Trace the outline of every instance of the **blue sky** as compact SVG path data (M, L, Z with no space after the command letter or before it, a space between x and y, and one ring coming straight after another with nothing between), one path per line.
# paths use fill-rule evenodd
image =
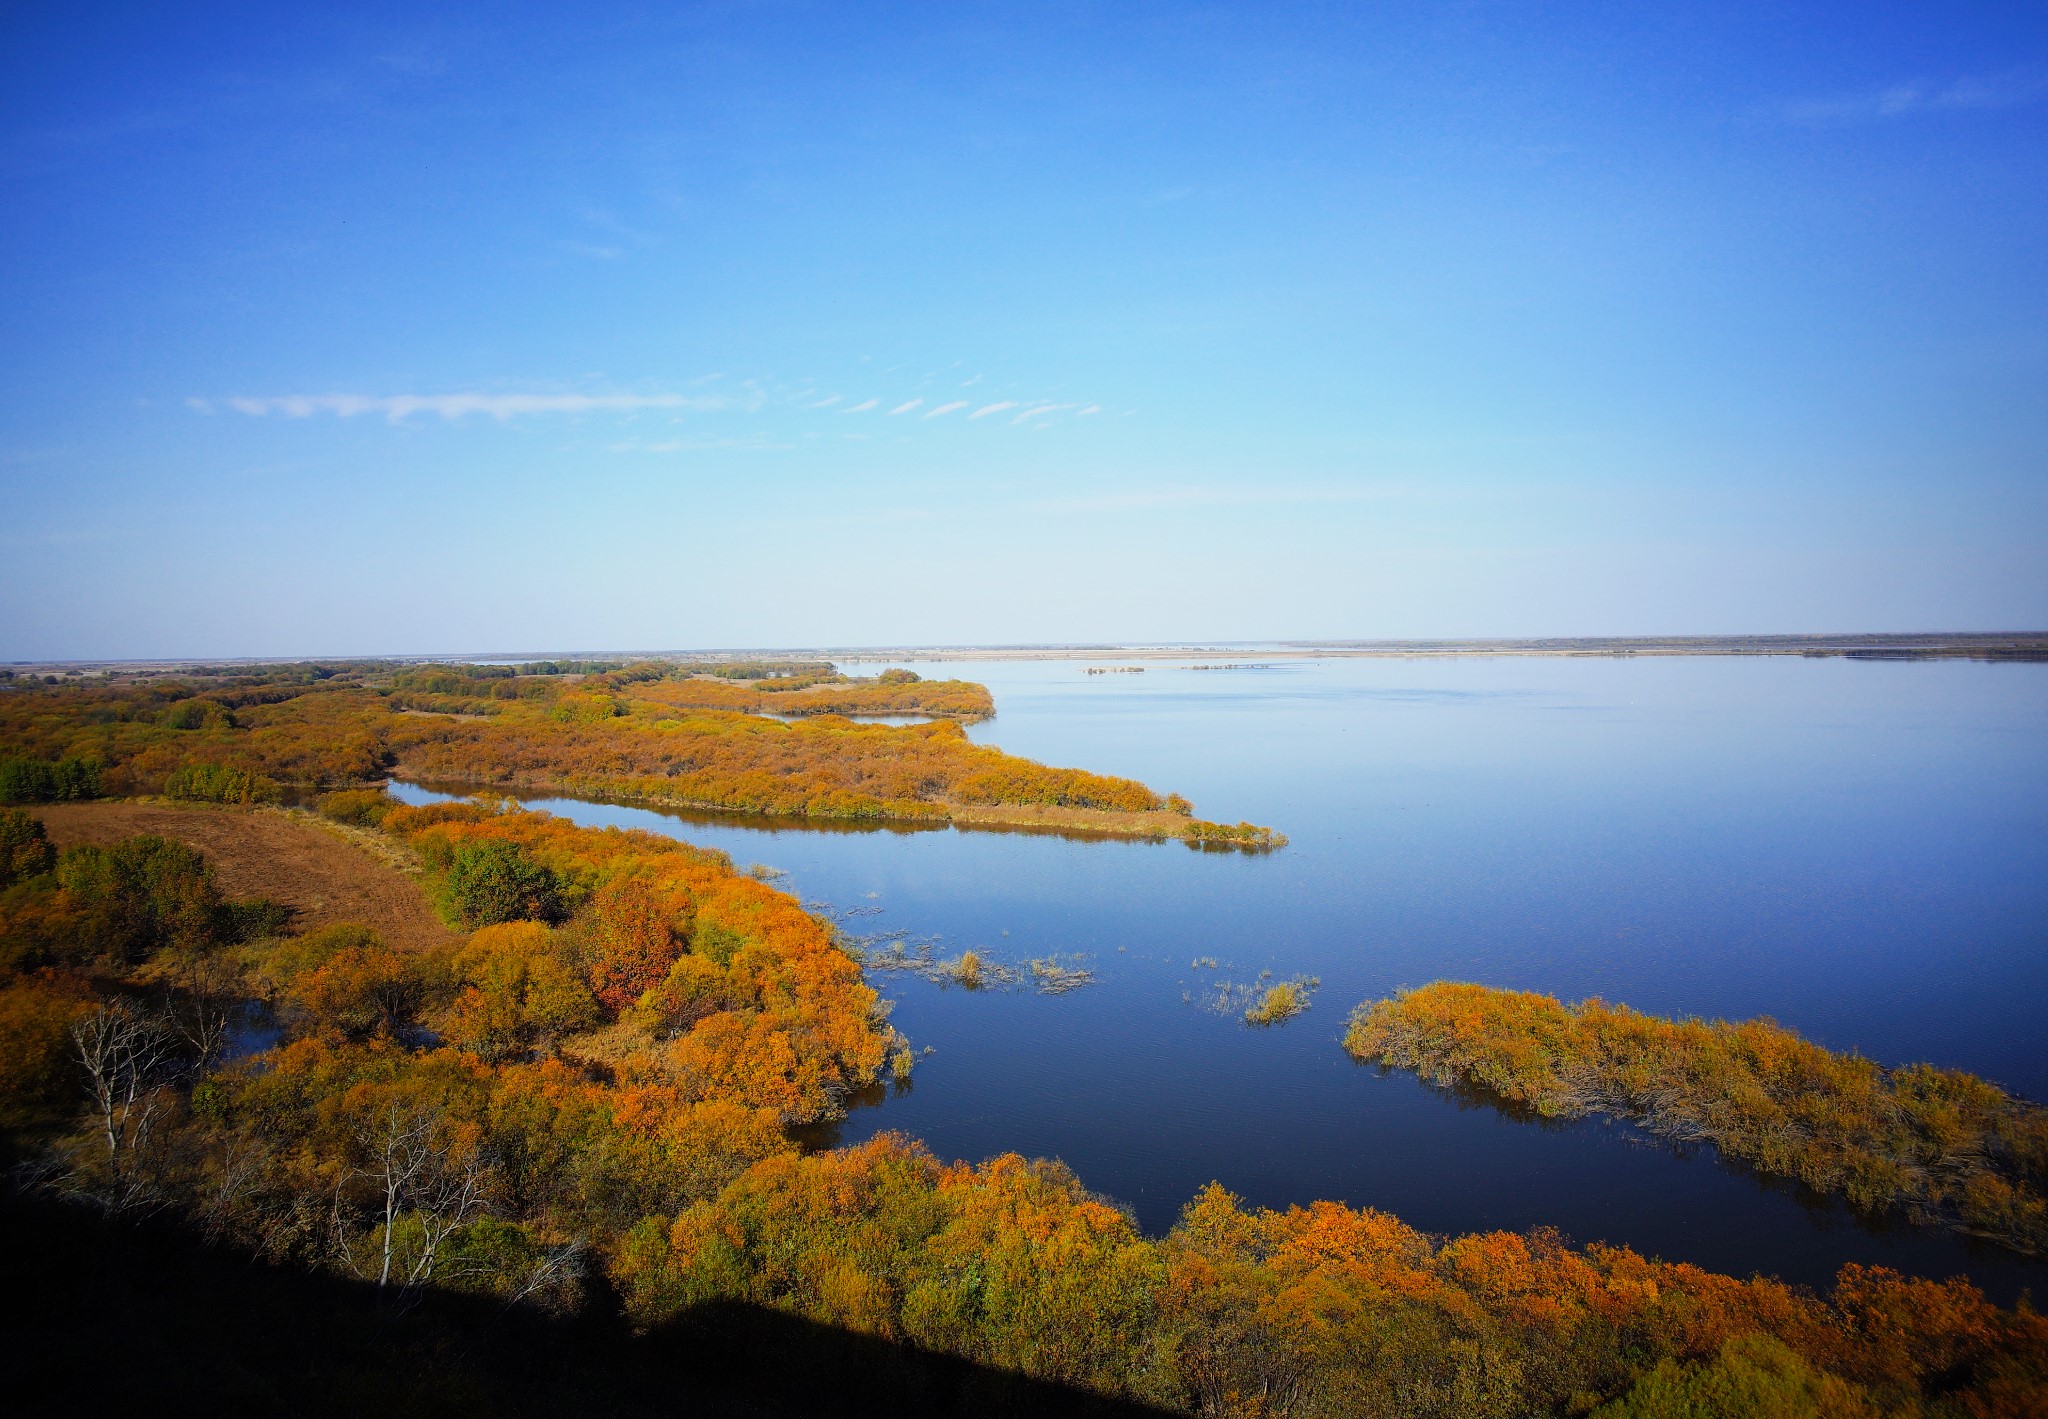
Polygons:
M2043 628L2048 611L2048 12L2037 5L893 5L761 4L443 7L9 5L0 27L0 658L1320 637Z

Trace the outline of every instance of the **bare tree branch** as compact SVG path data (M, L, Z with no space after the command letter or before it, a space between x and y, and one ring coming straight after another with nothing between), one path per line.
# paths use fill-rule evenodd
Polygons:
M392 1100L356 1131L355 1142L364 1161L337 1180L334 1220L338 1250L349 1269L366 1280L374 1273L378 1287L410 1291L433 1281L449 1236L487 1212L485 1162L475 1148L458 1144L443 1109ZM349 1240L343 1214L343 1196L352 1182L367 1182L373 1193L370 1255Z
M151 1190L146 1165L154 1128L171 1105L167 1087L178 1065L177 1034L160 1018L142 1014L119 1001L101 1006L72 1025L71 1037L87 1078L86 1087L106 1153L107 1189L102 1201L117 1210L134 1204Z

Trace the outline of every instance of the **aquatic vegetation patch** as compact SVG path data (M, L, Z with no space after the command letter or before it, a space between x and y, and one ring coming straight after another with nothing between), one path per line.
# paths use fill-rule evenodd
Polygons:
M1199 998L1192 992L1184 992L1183 999L1216 1014L1239 1018L1247 1025L1261 1028L1279 1024L1306 1012L1310 1007L1313 995L1321 983L1318 977L1305 975L1280 980L1272 970L1263 970L1249 983L1224 979L1213 981ZM1197 969L1206 964L1214 968L1215 958L1203 957L1195 962Z
M957 986L972 990L1030 990L1041 995L1059 995L1093 984L1097 978L1084 953L1057 953L1019 960L1002 960L982 950L964 950L958 956L942 957L938 937L913 937L901 931L864 936L842 937L842 944L867 971L909 974L941 986Z
M1245 1011L1243 1018L1247 1024L1264 1027L1276 1024L1305 1012L1309 1007L1312 983L1301 981L1283 981L1268 987L1257 1003Z

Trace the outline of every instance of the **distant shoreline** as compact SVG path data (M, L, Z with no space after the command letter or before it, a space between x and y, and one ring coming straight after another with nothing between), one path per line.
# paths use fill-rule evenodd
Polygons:
M1741 656L1766 655L1889 660L2048 661L2048 631L2031 632L1507 638L1471 638L1012 645L888 646L637 651L502 651L406 655L324 655L48 661L16 661L0 666L21 675L166 672L199 665L256 667L305 662L513 662L571 658L714 662L763 658L813 658L837 662L1028 661L1144 660L1164 663L1253 654L1265 659L1622 656Z
M2048 661L2048 632L1968 633L1647 637L1584 637L1251 642L1165 645L913 648L813 652L838 659L1151 660L1166 662L1203 659L1221 655L1255 655L1262 659L1625 656L1783 655L1891 660L1951 659Z

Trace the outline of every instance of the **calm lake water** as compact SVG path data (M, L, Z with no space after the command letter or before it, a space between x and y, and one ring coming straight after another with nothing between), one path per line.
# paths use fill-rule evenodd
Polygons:
M651 827L789 872L782 886L841 911L851 933L900 932L1003 962L1081 953L1097 981L1067 995L944 987L904 973L874 976L922 1058L911 1086L854 1109L832 1132L841 1142L901 1129L945 1156L978 1159L1004 1150L1062 1158L1156 1233L1211 1178L1260 1205L1328 1198L1385 1209L1431 1232L1555 1226L1576 1241L1607 1240L1671 1259L1821 1285L1846 1260L1973 1277L1999 1298L2048 1293L2048 1268L1927 1229L1882 1225L1699 1152L1683 1157L1621 1125L1534 1123L1347 1059L1337 1042L1354 1004L1441 977L1620 1001L1653 1013L1774 1017L1832 1048L1967 1068L2037 1099L2048 1087L2048 666L1772 658L1285 660L1268 669L1200 671L1152 664L1141 674L1086 676L1083 662L919 664L989 685L1000 714L973 737L1048 762L1131 776L1190 797L1203 817L1273 824L1292 845L1266 857L989 832L780 829L555 799L532 802L585 823ZM1256 1030L1211 1005L1221 983L1252 984L1262 971L1321 979L1311 1011L1277 1028Z

